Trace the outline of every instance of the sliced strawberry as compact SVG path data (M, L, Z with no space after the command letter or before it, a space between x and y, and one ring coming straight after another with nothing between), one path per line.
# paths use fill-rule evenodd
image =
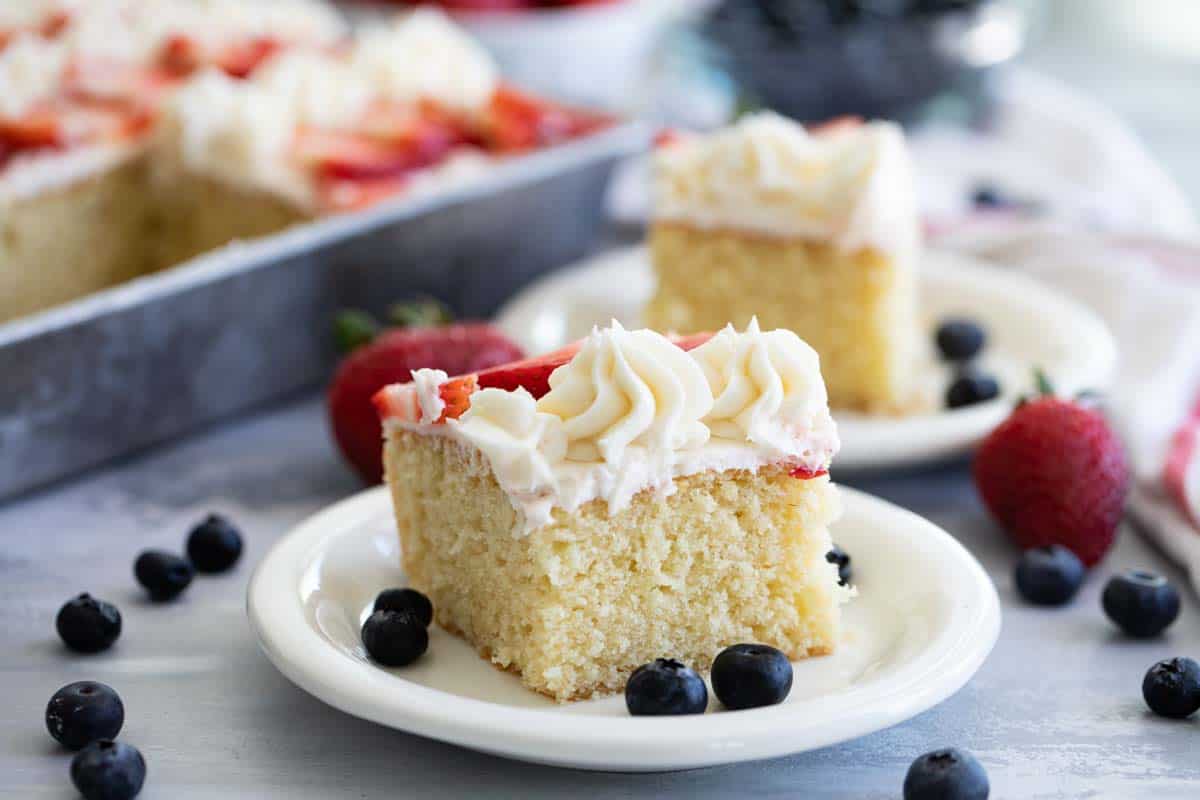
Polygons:
M379 391L391 384L411 380L411 371L424 368L440 369L452 373L468 373L522 357L521 350L494 327L481 323L463 323L437 328L416 328L391 331L349 355L338 368L328 391L327 403L331 429L344 456L367 482L378 482L382 476L381 449L382 431L379 417L420 420L415 391ZM452 387L442 387L448 413L461 414L465 409L469 392L465 383L461 386L467 393L457 398Z
M506 85L501 85L494 94L487 111L485 126L490 147L501 152L519 152L557 144L599 130L611 124L612 118L551 103L526 94Z
M51 148L63 146L68 142L61 114L51 109L37 109L18 119L8 119L0 118L0 141L11 151Z
M378 137L354 132L336 131L307 127L299 130L293 145L294 156L302 163L312 166L320 177L336 180L371 180L397 177L440 163L462 140L461 135L449 128L414 120L404 131L396 131L391 139L385 140Z
M470 406L470 396L479 388L476 380L476 376L471 373L463 377L452 380L439 387L439 396L445 405L443 412L437 422L443 422L448 419L461 417Z
M215 65L231 76L237 78L247 78L266 61L283 49L280 41L270 37L259 37L229 45L215 56Z
M795 468L789 472L790 476L797 479L807 480L823 476L828 474L828 469L820 469L814 470L803 466Z
M40 35L45 38L52 39L62 34L69 26L71 22L71 16L70 12L63 10L58 10L48 15L43 21L39 27Z
M198 41L188 36L180 34L168 37L164 43L158 57L159 66L169 72L179 76L186 76L198 69L204 61L204 55Z

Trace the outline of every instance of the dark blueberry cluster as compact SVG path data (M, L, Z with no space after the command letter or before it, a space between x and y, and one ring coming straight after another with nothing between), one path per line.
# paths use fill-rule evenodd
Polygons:
M955 376L946 391L945 404L950 409L960 408L992 400L1000 395L1000 385L996 378L979 367L977 360L987 346L987 332L978 322L965 318L957 317L944 320L935 331L935 341L942 360L951 364L955 369Z
M749 709L782 703L792 687L793 671L787 656L776 648L761 644L738 644L726 648L714 659L710 670L713 692L724 707L731 710ZM704 681L695 671L677 660L661 658L636 669L625 686L626 706L632 716L655 716L705 713L709 696Z
M230 521L218 515L210 514L190 531L185 544L187 558L165 550L148 550L141 553L134 564L135 579L156 603L175 599L190 586L196 573L218 573L230 569L240 557L243 547L241 533Z
M761 28L764 33L782 41L798 42L828 35L836 29L850 26L901 22L949 12L970 10L981 5L985 0L724 0L711 13L712 20L724 24L739 24Z
M125 710L121 698L111 686L93 681L79 681L60 688L51 698L45 710L45 723L50 735L68 749L79 751L70 764L70 778L85 800L131 800L140 792L146 777L146 764L138 749L114 740L124 724ZM175 599L190 586L197 571L212 573L230 569L239 559L243 548L241 534L233 524L218 515L210 515L190 532L186 544L187 558L165 550L146 550L139 554L133 566L134 577L155 603ZM59 637L68 648L79 653L97 653L112 647L122 632L122 615L114 605L84 592L65 603L54 620Z
M70 777L78 792L87 800L131 800L141 791L146 775L146 765L140 752L130 745L114 741L124 724L124 706L117 692L105 684L92 681L81 681L62 687L52 696L45 710L45 724L52 737L66 748L78 751L70 763Z
M376 597L371 614L362 626L361 637L365 649L373 661L385 666L405 666L413 662L426 652L429 642L428 628L433 618L433 607L428 597L413 588L386 589Z
M984 0L723 0L707 15L700 32L718 53L747 100L803 121L821 121L840 116L903 120L915 118L930 99L954 91L968 103L985 109L989 95L974 78L979 68L944 46L946 27L962 23L946 20L944 12L971 11Z

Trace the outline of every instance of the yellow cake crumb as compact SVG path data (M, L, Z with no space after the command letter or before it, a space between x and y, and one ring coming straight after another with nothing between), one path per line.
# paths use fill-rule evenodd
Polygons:
M836 568L824 558L832 545L827 527L840 511L836 491L826 475L802 481L778 466L751 471L706 472L675 479L676 492L663 498L648 490L636 495L629 507L610 516L603 501L591 501L573 512L555 509L553 521L522 537L514 533L518 514L497 482L486 458L477 450L438 435L424 435L398 428L390 430L384 453L409 584L430 596L439 625L462 636L496 666L518 673L525 686L563 702L621 690L633 668L659 657L674 657L705 673L718 651L737 642L766 642L796 659L831 653L836 645L840 616Z
M915 267L870 247L846 253L831 243L722 229L698 229L680 223L659 221L650 233L650 250L658 284L656 294L643 312L643 322L651 328L687 333L719 329L728 323L740 328L756 315L763 329L782 328L793 330L818 352L831 407L886 414L904 413L914 405L913 363L919 330L916 308Z

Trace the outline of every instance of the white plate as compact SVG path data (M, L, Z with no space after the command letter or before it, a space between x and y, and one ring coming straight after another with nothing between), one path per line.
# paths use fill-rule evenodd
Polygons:
M852 556L860 595L847 606L844 636L836 655L796 663L793 691L782 706L738 712L711 710L704 716L653 718L628 717L620 696L560 705L524 688L515 676L495 669L459 639L434 626L428 653L408 668L385 669L368 662L358 632L378 590L405 583L387 492L379 487L336 504L305 521L278 542L258 567L248 588L248 616L265 652L282 673L308 692L342 711L388 726L490 753L540 763L601 770L646 771L688 768L772 757L825 746L886 728L934 706L957 691L979 668L997 638L1001 617L996 591L982 568L955 539L922 518L868 495L843 488L845 515L834 527L834 537Z
M976 319L987 328L990 342L982 363L1002 381L1002 395L993 401L952 411L940 408L941 398L950 380L950 371L933 357L932 345L918 366L920 383L933 411L901 417L875 417L844 411L835 411L842 447L834 463L840 471L884 468L934 461L966 453L1008 414L1018 396L1031 391L1033 366L1044 368L1060 393L1069 394L1083 389L1106 390L1116 367L1116 346L1104 323L1088 309L1027 277L948 252L928 251L921 266L920 301L930 340L937 321L956 314ZM547 352L586 335L593 326L616 318L628 327L639 325L640 310L653 294L654 280L644 247L614 251L557 272L529 286L499 311L495 323L530 353Z

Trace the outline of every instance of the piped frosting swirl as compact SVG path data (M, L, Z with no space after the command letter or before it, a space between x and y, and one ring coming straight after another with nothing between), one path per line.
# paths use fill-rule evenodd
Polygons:
M826 390L819 372L819 358L816 352L793 332L781 329L763 333L755 317L743 334L728 326L690 354L702 367L714 397L713 407L703 420L716 437L745 441L787 455L794 452L797 439L809 434L816 427L827 427L825 417L829 416Z
M550 375L551 391L538 401L538 410L561 417L568 440L568 456L571 460L621 462L629 445L639 445L652 452L660 453L700 446L709 438L708 428L700 421L713 405L703 372L690 356L661 335L649 330L627 331L615 320L609 329L594 331L576 357Z

